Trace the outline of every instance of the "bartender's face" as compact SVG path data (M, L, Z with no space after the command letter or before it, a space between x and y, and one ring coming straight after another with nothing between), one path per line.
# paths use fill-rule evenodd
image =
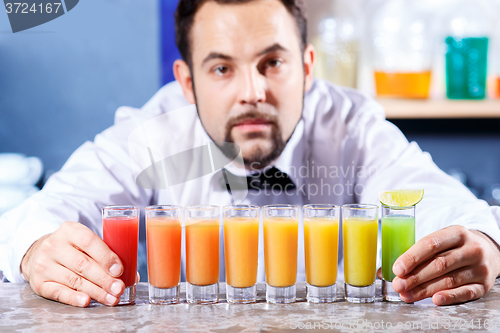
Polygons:
M204 3L196 14L190 34L192 62L191 71L185 62L178 60L173 67L176 78L182 85L185 96L189 102L197 104L199 115L205 129L212 139L219 145L225 142L235 142L241 149L246 166L263 167L279 156L301 117L304 92L310 89L312 82L312 66L314 55L313 47L309 46L302 52L298 28L294 18L278 0L258 0L240 4L222 5L212 1Z

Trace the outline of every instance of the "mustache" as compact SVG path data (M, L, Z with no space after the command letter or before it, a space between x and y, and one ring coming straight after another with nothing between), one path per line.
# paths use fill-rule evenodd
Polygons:
M254 168L254 163L258 163L258 169L262 168L268 165L281 154L286 144L282 138L280 125L278 117L272 114L253 109L242 114L229 119L226 125L226 131L225 142L234 143L231 133L231 129L240 123L244 121L255 119L261 119L272 125L271 135L270 139L274 147L268 152L263 152L260 148L256 149L248 156L244 156L244 163L247 168L250 166ZM237 156L238 152L234 151L231 144L221 148L221 149L226 156ZM250 137L255 137L259 135L256 135L249 134Z
M230 118L226 124L226 133L230 133L231 129L236 126L240 123L247 120L258 119L262 119L278 128L278 116L273 115L253 109L255 110L248 111L244 113L234 117Z

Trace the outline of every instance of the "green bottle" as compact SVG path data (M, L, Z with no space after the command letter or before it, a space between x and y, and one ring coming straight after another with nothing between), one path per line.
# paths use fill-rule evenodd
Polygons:
M487 37L465 37L446 37L447 52L446 53L446 75L447 97L451 99L484 99L486 96L487 65L488 43L489 41Z
M493 27L495 8L490 0L456 0L449 10L446 18L442 21L445 25L442 37L446 45L445 63L447 95L448 99L470 99L475 100L484 99L487 94L487 69L489 40L493 32Z

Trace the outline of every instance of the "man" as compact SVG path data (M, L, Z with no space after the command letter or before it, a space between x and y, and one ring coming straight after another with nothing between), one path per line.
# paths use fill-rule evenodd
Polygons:
M137 185L130 168L127 140L136 128L141 115L166 117L168 121L162 129L169 151L151 150L154 161L173 154L178 145L200 146L211 140L219 146L232 141L240 147L248 172L274 167L288 175L296 190L269 194L268 190L250 191L242 203L266 204L277 203L377 203L379 191L395 188L424 188L427 194L417 209L417 243L397 260L393 268L396 275L393 286L407 303L430 297L436 305L454 304L482 297L492 286L500 270L499 232L500 210L477 199L460 184L438 169L427 154L422 152L415 143L408 143L400 131L384 119L383 110L372 100L353 90L337 87L322 81L313 81L314 48L306 43L306 24L301 0L181 0L176 15L177 44L184 60L175 61L174 70L177 82L165 86L141 111L128 108L118 109L115 125L96 137L95 143L86 143L74 153L60 172L52 177L41 192L1 218L0 223L5 230L0 237L0 268L11 282L28 281L35 292L44 297L84 308L93 299L110 306L116 305L124 287L119 277L123 270L120 260L97 236L101 231L100 207L111 204L131 204L145 206L152 203L205 204L231 204L231 197L220 183L224 175L219 171L173 187L170 191L146 189ZM168 112L183 107L196 102L197 112ZM259 280L264 280L262 256L259 252ZM299 262L299 279L303 279L304 267Z

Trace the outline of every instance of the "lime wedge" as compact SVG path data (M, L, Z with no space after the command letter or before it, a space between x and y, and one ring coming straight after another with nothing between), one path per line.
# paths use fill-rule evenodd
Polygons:
M380 202L386 206L395 207L408 207L413 206L417 204L422 200L424 193L423 189L419 190L403 189L401 190L393 190L387 191L380 193L379 198Z

